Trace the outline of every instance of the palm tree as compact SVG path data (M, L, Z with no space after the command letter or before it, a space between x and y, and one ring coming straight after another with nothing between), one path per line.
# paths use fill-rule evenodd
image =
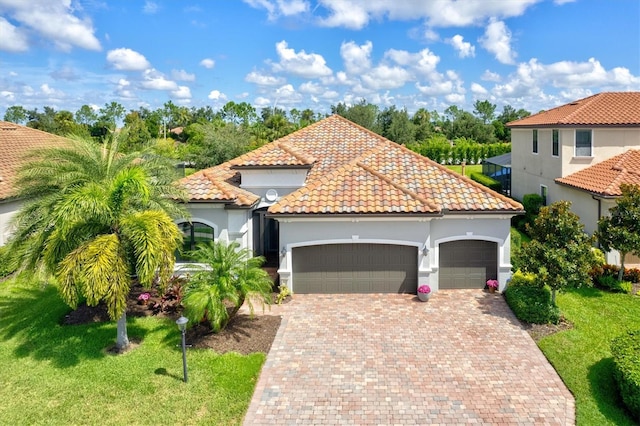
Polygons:
M126 326L126 302L134 277L144 286L149 287L157 278L161 289L173 272L175 260L174 253L181 242L181 234L171 217L186 217L185 210L172 200L181 197L181 192L174 184L174 168L162 160L142 153L122 154L117 153L118 138L127 136L123 133L103 146L78 138L71 139L69 147L47 149L33 154L33 158L21 169L17 184L18 196L26 201L13 220L14 232L9 243L9 250L23 273L41 272L45 277L53 276L57 279L60 292L66 303L75 308L82 297L90 307L104 301L111 319L117 319L117 347L124 350L129 344Z
M182 303L185 308L185 316L195 323L199 323L206 319L210 324L213 330L217 332L224 328L246 301L251 313L254 313L253 301L258 301L263 305L271 303L271 294L273 283L267 272L260 268L264 261L264 257L252 257L252 252L248 249L239 249L239 243L233 242L228 245L221 241L213 242L202 244L188 255L201 265L192 265L198 269L189 280Z

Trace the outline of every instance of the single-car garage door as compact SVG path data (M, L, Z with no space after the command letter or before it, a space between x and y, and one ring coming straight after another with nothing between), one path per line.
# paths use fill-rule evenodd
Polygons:
M484 288L487 279L497 279L497 243L493 242L477 240L461 240L439 244L439 289Z
M293 292L298 293L415 293L417 286L417 247L382 244L329 244L294 248L292 253L293 269Z

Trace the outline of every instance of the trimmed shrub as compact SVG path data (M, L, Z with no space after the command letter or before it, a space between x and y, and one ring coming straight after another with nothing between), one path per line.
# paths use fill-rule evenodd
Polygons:
M613 278L617 281L620 265L604 264L595 267L589 272L595 285L601 288L609 288L606 281L611 279L604 277L609 277ZM623 282L636 283L640 282L640 269L636 268L625 268L623 276ZM604 278L605 283L601 283Z
M622 400L626 407L637 420L640 420L640 330L635 330L614 339L611 344L611 351L613 356L614 368L614 377Z
M502 187L501 183L494 179L481 173L477 172L470 173L470 178L475 181L485 186L486 186L495 191L500 192L502 191Z
M536 275L532 273L524 273L518 269L512 276L509 282L509 286L516 286L537 287L539 288L544 287L544 283L540 281Z
M527 323L544 324L550 323L557 324L560 319L560 312L557 306L553 305L551 299L551 292L548 287L542 287L531 285L513 285L511 281L504 294L506 301L518 319Z
M632 290L632 283L628 281L618 281L617 276L609 275L602 275L596 278L597 287L613 292L630 294Z

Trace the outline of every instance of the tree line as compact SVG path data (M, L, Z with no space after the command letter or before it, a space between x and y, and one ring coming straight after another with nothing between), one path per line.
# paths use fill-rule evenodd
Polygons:
M92 138L102 143L119 127L127 131L119 147L122 152L129 152L150 149L163 156L187 162L199 169L219 164L318 121L327 116L309 109L286 111L280 108L263 108L259 111L247 102L229 102L216 112L209 106L199 108L179 106L170 101L154 111L144 107L128 111L118 102L110 102L97 110L85 104L75 112L60 110L47 106L40 112L37 108L29 110L21 106L11 106L5 111L4 120L63 136L75 135ZM472 113L451 105L442 113L421 108L411 115L406 109L393 106L382 108L363 99L354 105L340 103L331 106L331 114L338 114L372 131L441 163L478 162L484 158L510 151L510 130L505 126L508 122L531 115L528 111L506 105L500 114L496 114L496 105L486 100L476 101Z

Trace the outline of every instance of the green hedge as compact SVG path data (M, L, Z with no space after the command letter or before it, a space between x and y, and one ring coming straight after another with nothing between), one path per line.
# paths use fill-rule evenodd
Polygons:
M551 299L551 292L548 287L542 285L534 274L523 274L518 271L512 277L504 293L506 301L518 319L527 323L544 324L550 323L557 324L560 319L560 312L557 306L554 306Z
M485 186L486 186L495 191L500 192L502 191L502 187L501 183L492 178L481 173L475 172L470 173L470 178L475 181Z
M623 402L634 417L640 421L640 330L632 331L613 340L611 344L611 350L613 355L614 367L614 377L617 384Z

